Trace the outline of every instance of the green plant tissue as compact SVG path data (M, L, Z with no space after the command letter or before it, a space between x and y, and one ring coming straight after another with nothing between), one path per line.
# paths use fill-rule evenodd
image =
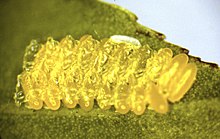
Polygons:
M34 0L30 1L26 0L10 0L6 1L0 1L0 82L0 138L96 138L220 138L220 70L219 65L203 62L197 57L190 56L190 62L196 63L198 70L197 79L192 87L187 93L182 100L174 104L170 104L170 111L166 114L159 114L151 110L146 110L143 115L138 116L130 112L124 115L115 113L113 108L109 110L102 110L96 106L89 112L85 112L78 107L74 109L68 109L63 107L56 111L52 111L44 109L37 111L30 110L24 107L16 107L13 99L16 83L16 76L22 72L22 64L24 52L26 47L33 38L41 42L45 42L47 37L51 36L58 40L69 34L77 39L86 34L91 34L96 39L102 39L117 34L125 35L135 37L143 44L148 44L152 49L157 50L161 48L167 47L173 50L175 54L182 53L188 53L188 50L165 41L165 35L143 26L136 22L137 18L134 14L117 6L94 0Z

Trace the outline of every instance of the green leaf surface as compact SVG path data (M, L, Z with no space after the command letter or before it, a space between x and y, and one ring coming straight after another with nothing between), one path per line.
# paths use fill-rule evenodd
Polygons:
M113 108L106 111L99 109L97 105L91 112L85 112L78 107L74 109L68 109L63 107L57 111L52 111L44 109L37 111L30 110L24 107L16 108L13 98L16 82L16 76L22 72L22 64L24 52L26 47L32 39L36 39L40 42L45 42L47 37L51 36L58 40L69 34L78 40L82 35L91 34L96 39L102 39L117 34L131 36L137 38L143 45L147 44L153 49L157 50L161 48L167 47L173 50L174 54L183 53L188 53L188 50L165 41L165 36L160 33L143 26L137 23L137 17L133 14L117 6L93 0L34 0L30 1L26 0L10 0L6 1L0 1L0 83L0 138L72 138L76 137L81 138L216 138L220 137L220 68L215 64L202 62L199 58L190 56L190 62L195 62L198 68L197 79L193 86L180 102L170 105L170 112L163 115L147 109L143 115L138 116L130 112L125 115L115 113Z

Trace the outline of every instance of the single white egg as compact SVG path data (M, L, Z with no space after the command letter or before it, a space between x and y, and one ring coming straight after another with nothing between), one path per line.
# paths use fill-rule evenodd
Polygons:
M141 47L141 43L139 42L140 41L135 38L127 36L121 35L114 35L109 38L111 39L115 42L120 43L121 42L125 42L130 43L138 47L139 49Z

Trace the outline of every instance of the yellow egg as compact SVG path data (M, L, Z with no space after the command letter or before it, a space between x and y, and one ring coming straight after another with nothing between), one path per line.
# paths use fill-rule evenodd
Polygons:
M40 110L43 106L43 101L36 98L35 98L28 100L29 109L30 108L36 110Z
M170 94L168 98L171 102L179 101L185 94L190 88L195 80L196 78L197 69L195 64L190 63L186 65L183 69L184 70L181 70L179 74L178 73L172 82L173 82L173 83L171 87L173 89L170 89Z
M158 54L164 56L162 55L167 55L168 57L172 57L173 55L173 53L171 49L167 48L163 48L159 50L158 53Z
M21 76L21 82L24 93L24 94L28 94L28 90L29 91L33 89L32 83L31 76L30 72L23 72L23 74Z
M120 85L118 85L116 89L114 101L115 101L114 105L116 109L116 112L118 112L122 114L126 114L130 109L130 105L129 107L130 102L128 98L129 97L129 93L130 89L128 85L126 84L120 83Z
M185 54L178 54L180 55L176 55L172 60L169 66L165 72L164 70L163 74L162 72L158 80L158 86L159 84L160 88L163 88L165 92L170 93L170 91L174 88L172 88L175 83L174 81L173 83L173 79L177 77L175 76L180 73L180 71L184 68L188 61L188 56Z
M76 98L72 97L69 96L68 98L67 96L63 98L62 101L67 108L75 108L78 102L78 100Z
M89 111L93 109L94 102L94 98L84 97L86 98L80 98L79 100L79 104L82 109L86 111Z
M140 103L136 102L134 109L133 107L132 110L136 115L142 115L145 111L146 107L146 103L142 102L138 102Z
M52 110L58 110L60 107L60 100L58 98L48 97L47 98L46 97L44 101L47 107Z
M111 105L113 105L112 101L113 95L113 94L110 89L107 85L104 85L102 88L100 85L100 89L98 91L98 95L96 99L100 108L106 110L111 108Z
M146 97L148 94L147 89L146 91L145 86L138 86L134 88L133 89L133 95L130 95L131 103L131 111L133 111L136 115L140 115L144 113L146 108L146 102L147 104Z
M159 113L166 113L168 110L168 103L166 99L159 91L162 91L160 90L159 90L158 86L154 84L152 84L151 89L149 93L149 104L152 109Z
M121 114L125 114L129 112L130 108L126 101L127 100L118 100L116 101L114 107L115 105L116 112L120 113Z

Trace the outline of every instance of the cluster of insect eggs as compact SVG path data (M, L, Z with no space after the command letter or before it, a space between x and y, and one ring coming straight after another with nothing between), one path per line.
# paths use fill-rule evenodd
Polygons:
M142 47L139 41L131 37L116 35L110 38L100 42L85 34L79 41L75 40L70 36L65 37L61 42L54 41L52 38L49 38L45 45L31 44L32 49L36 45L41 46L30 63L27 59L24 59L24 71L18 77L17 89L15 95L15 99L17 103L26 102L28 108L38 110L43 107L53 110L58 110L62 102L68 108L74 108L78 103L82 109L87 111L92 110L94 103L94 99L96 99L101 109L109 109L113 105L118 113L125 114L130 110L139 115L144 113L146 106L160 113L166 113L168 110L168 101L173 102L179 101L190 88L195 80L197 69L195 64L189 63L187 54L180 54L173 57L172 49L167 48L161 49L157 52L150 52L150 49ZM140 64L144 62L144 66Z

